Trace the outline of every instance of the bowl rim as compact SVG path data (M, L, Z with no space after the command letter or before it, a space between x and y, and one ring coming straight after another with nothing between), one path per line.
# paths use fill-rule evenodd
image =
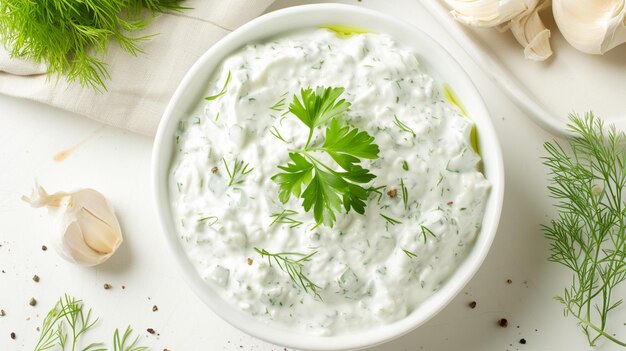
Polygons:
M186 283L203 302L222 319L246 333L273 344L297 349L320 350L347 350L374 346L399 337L415 329L437 314L463 289L479 269L487 254L496 234L503 202L504 182L504 167L499 143L486 106L475 85L458 61L443 47L425 32L410 24L385 14L353 5L337 4L312 4L290 7L265 14L243 25L223 38L208 49L193 65L184 76L166 107L154 140L151 164L151 175L153 198L161 229L166 242ZM240 47L253 40L245 38L257 30L288 17L294 18L310 16L312 13L354 15L375 20L401 31L414 33L439 51L460 75L458 78L472 97L473 115L478 111L481 120L479 139L488 141L491 160L489 167L491 187L488 203L493 209L489 214L485 213L480 231L471 250L439 290L424 301L435 304L423 310L422 306L398 321L373 328L332 336L318 336L299 333L295 331L262 322L226 303L205 284L189 261L178 239L172 223L167 185L172 151L167 145L172 143L173 135L168 133L180 119L174 116L177 107L199 72L206 69L207 62L216 61L210 72L215 70L223 58L234 51L230 47ZM324 21L316 25L335 24L339 21ZM275 34L284 33L285 29L275 29ZM341 22L347 25L351 18ZM304 24L301 28L314 26ZM433 76L439 72L428 72ZM427 311L420 314L415 311Z

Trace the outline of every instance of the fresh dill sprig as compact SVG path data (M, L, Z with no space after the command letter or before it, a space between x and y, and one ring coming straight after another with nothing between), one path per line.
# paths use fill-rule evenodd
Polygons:
M402 193L402 197L405 211L406 210L408 210L408 191L406 187L402 178L400 180L400 185Z
M264 258L267 257L268 263L272 268L272 261L283 271L287 273L292 282L306 293L310 294L321 301L321 297L317 291L322 288L313 282L303 273L304 263L309 262L313 256L318 252L316 251L308 254L304 254L295 252L289 252L271 253L264 249L253 248Z
M622 304L622 298L616 297L617 289L626 278L626 205L623 191L626 186L626 135L612 127L605 130L602 120L589 113L583 118L570 114L569 128L573 135L569 142L569 152L557 142L543 144L548 154L543 163L549 168L551 184L548 188L551 197L557 201L558 216L542 228L546 237L550 242L550 261L566 266L572 273L571 286L565 288L562 295L554 298L564 305L564 313L576 319L591 346L603 337L621 346L626 346L626 342L620 341L611 333L607 331L609 313Z
M418 255L406 249L402 248L403 251L410 259L418 257L416 256Z
M229 181L228 186L238 185L243 183L245 181L242 178L252 172L255 168L249 168L249 164L241 160L235 159L233 163L232 168L229 167L225 159L222 159L226 170L229 177Z
M227 92L228 85L230 81L231 77L231 73L229 70L226 79L222 88L217 94L210 96L205 97L204 99L208 101L210 101L215 100L223 95ZM218 120L219 116L219 111L218 114L216 118L216 122Z
M0 2L0 38L9 52L10 56L26 59L38 63L46 63L48 76L65 76L68 82L78 81L83 87L89 87L97 91L106 90L105 80L110 78L103 58L112 39L116 40L121 48L134 56L142 51L139 44L153 36L132 36L128 34L143 29L155 18L155 13L167 10L179 11L183 9L178 0L94 0L72 1L67 0L51 1L9 0ZM146 17L141 9L148 8L152 13L152 17Z
M386 188L388 186L384 185L383 185L376 187L372 187L368 188L368 191L371 193L369 194L374 193L378 195L378 200L376 201L380 202L382 198L383 194L383 193L381 190Z
M270 178L280 186L279 198L282 203L286 203L292 195L296 198L302 198L302 205L306 212L312 209L317 224L325 224L332 227L336 219L335 213L341 210L342 204L347 213L351 209L363 215L370 190L360 185L375 179L374 175L360 165L361 159L374 159L378 157L379 148L374 142L374 138L366 132L350 127L343 122L343 116L351 104L342 99L338 100L344 89L316 87L315 92L312 88L301 89L301 100L296 95L288 110L310 129L304 149L294 150L289 153L290 162L285 166L277 166L282 171ZM310 146L314 130L330 121L326 131L325 138L321 146ZM326 153L338 166L330 165L318 158L316 153Z
M285 107L286 95L287 97L288 92L285 92L284 94L280 96L280 100L270 107L270 109L278 112L282 112Z
M432 230L425 226L421 225L420 226L421 234L422 234L424 242L425 244L427 241L427 236L429 235L435 238L437 237L435 233Z
M277 223L282 224L287 224L291 228L298 227L304 223L295 219L290 216L298 214L298 212L292 210L286 209L281 212L270 215L270 217L275 219L270 223L270 227L271 226Z
M130 337L133 331L131 327L128 325L123 335L120 338L119 330L117 329L115 330L113 340L113 345L114 351L144 351L149 349L145 346L138 346L137 344L139 340L139 335L133 339Z
M98 318L92 319L90 308L85 314L83 302L66 294L58 300L54 307L50 310L44 319L38 341L33 351L40 351L49 350L58 347L62 350L101 351L107 351L102 342L91 343L86 346L77 346L83 343L85 333L92 329L98 321ZM139 337L136 337L133 342L129 342L132 331L129 325L121 338L120 338L118 329L115 330L113 338L113 351L144 351L149 348L137 345Z
M274 126L271 128L270 129L270 133L275 137L281 141L285 143L288 143L281 134L278 129Z
M401 224L402 222L390 217L385 215L381 213L380 212L380 216L384 218L387 222L387 223L392 225Z
M408 133L412 134L413 137L416 137L416 133L407 125L403 122L396 116L394 114L394 124L403 131Z
M219 218L215 216L203 216L198 219L197 222L203 223L207 223L210 226L218 222Z

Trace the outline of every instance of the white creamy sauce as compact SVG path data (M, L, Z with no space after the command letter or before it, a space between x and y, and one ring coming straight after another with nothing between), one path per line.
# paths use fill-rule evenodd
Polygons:
M443 97L441 86L425 70L416 54L384 34L361 34L342 39L326 28L296 33L261 44L248 45L226 59L209 82L205 96L218 95L230 73L224 94L210 101L200 100L197 109L181 122L170 176L172 208L179 237L198 274L230 304L262 320L278 322L311 334L331 335L393 322L406 316L442 286L470 250L480 229L490 185L479 169L480 158L473 149L469 138L474 123ZM279 186L269 178L279 172L277 166L289 163L288 150L304 147L309 130L294 114L287 113L289 104L302 87L345 87L342 97L352 104L345 118L348 124L372 135L380 149L379 158L361 163L377 177L368 186L385 187L370 195L364 215L343 211L332 228L322 225L316 227L312 212L305 212L300 200L293 197L284 205L278 199ZM303 273L318 286L319 299L303 291L275 263L271 266L254 248L277 252L317 253L303 265ZM298 211L291 217L304 223L295 227L271 222L284 210ZM225 163L231 170L237 160L248 164L249 174L236 176L231 186ZM407 189L406 206L401 189L401 181ZM274 127L288 144L273 135ZM400 129L395 118L406 126ZM382 214L398 222L389 222ZM396 197L387 195L395 189Z

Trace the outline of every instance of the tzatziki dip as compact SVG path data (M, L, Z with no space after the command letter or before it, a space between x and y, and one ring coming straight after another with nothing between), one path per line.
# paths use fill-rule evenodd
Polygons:
M442 286L469 253L480 230L491 185L480 171L481 160L472 136L474 125L471 119L445 97L444 83L436 80L414 51L382 33L341 34L322 28L302 31L243 47L222 61L207 85L205 95L179 124L169 179L171 206L178 237L188 257L202 279L228 303L258 319L316 335L335 335L391 323L406 317Z

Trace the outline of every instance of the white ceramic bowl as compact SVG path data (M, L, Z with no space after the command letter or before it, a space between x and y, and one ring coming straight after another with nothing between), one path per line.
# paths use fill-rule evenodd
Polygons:
M160 219L166 239L187 282L201 299L219 316L244 332L278 345L299 349L318 350L342 350L368 347L388 341L411 331L431 318L456 296L477 271L487 254L496 232L503 200L504 175L502 158L498 141L482 98L466 73L450 54L426 34L412 26L380 13L352 6L333 4L319 4L287 8L259 17L236 30L210 48L193 66L186 75L175 92L162 118L154 145L152 164L153 189ZM468 256L443 286L408 316L391 324L346 334L325 337L302 334L278 325L266 324L235 308L225 301L202 280L188 259L182 246L178 240L173 222L167 185L174 149L174 134L178 124L202 99L202 95L213 72L224 58L246 44L302 28L311 28L330 24L337 24L363 28L376 32L387 33L398 41L415 49L432 76L452 87L457 96L476 123L486 177L490 180L492 187L484 217L481 231Z

